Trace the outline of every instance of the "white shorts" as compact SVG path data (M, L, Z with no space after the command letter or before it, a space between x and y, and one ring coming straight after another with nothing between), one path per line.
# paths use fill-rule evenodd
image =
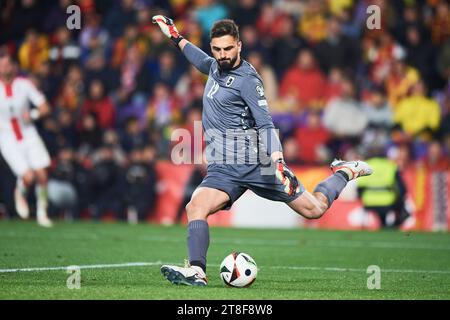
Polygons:
M37 134L26 137L22 140L18 141L15 139L10 139L0 138L0 151L3 157L10 167L13 172L17 177L22 177L28 170L37 170L46 168L50 166L51 160L46 148L41 138Z

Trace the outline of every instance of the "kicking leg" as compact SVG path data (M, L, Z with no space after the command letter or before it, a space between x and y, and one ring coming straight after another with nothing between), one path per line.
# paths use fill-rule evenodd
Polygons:
M227 204L230 199L227 193L216 189L205 187L200 187L193 193L191 201L187 204L186 208L188 219L188 235L187 240L189 256L189 263L185 267L169 266L161 266L162 275L173 284L181 284L203 286L207 284L206 272L206 256L209 245L209 227L206 220L208 216L220 210Z
M372 168L366 163L362 161L351 161L347 162L340 160L334 160L330 167L334 174L329 177L317 185L317 186L312 194L306 191L298 198L288 204L292 209L304 217L310 219L316 219L320 218L338 197L346 185L348 181L355 179L362 176L366 176L372 174Z

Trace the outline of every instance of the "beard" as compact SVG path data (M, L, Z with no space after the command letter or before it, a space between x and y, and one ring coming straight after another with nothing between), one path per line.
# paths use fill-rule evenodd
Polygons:
M238 57L237 56L231 59L218 60L218 64L219 64L221 70L226 71L231 70L235 64L237 60Z

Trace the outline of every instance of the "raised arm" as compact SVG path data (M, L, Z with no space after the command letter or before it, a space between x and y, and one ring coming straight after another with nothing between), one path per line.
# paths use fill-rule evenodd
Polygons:
M158 24L162 31L167 37L171 39L176 46L178 46L190 63L196 67L199 71L205 74L209 74L210 67L214 59L208 55L199 48L194 45L180 35L172 19L161 15L157 15L152 18L152 22Z

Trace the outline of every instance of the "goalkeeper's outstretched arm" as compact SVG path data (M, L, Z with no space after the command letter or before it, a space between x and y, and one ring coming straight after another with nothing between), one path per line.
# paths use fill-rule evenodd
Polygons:
M199 71L205 74L209 74L210 67L214 60L214 59L180 35L172 19L161 15L157 15L152 18L152 22L158 24L162 31L167 37L171 39L174 44L179 47L190 63L194 65Z

